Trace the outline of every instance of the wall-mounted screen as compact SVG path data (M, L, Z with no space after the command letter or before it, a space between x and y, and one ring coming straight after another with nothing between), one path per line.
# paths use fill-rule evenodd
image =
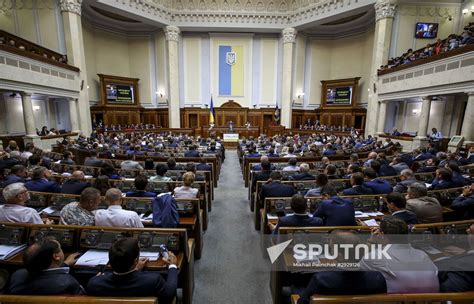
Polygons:
M438 23L430 23L416 22L415 38L425 38L432 39L437 37L438 27Z
M339 87L335 87L327 88L326 93L326 105L351 105L352 101L352 93L353 89L352 86L343 86Z
M133 85L113 84L107 84L106 87L107 102L118 103L134 103L134 94Z

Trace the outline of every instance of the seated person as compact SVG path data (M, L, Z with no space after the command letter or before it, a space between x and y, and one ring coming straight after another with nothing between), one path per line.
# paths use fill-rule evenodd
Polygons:
M439 161L437 157L433 156L427 160L425 165L421 167L417 170L417 173L424 173L431 172L435 172L438 168Z
M343 179L350 179L352 175L353 174L358 172L362 172L361 166L360 166L356 164L351 164L347 167L346 171L346 175L343 176Z
M396 174L400 174L402 170L407 169L409 169L409 167L402 159L402 157L398 156L393 159L393 160L389 165L398 173Z
M453 187L462 187L466 185L467 183L466 179L463 176L463 174L456 161L450 161L445 167L451 171L452 173L452 177Z
M9 175L2 181L4 182L0 182L1 187L4 188L10 184L15 183L24 183L25 181L25 177L27 177L27 173L26 168L22 165L15 165L11 167Z
M269 227L273 234L278 234L279 227L296 227L319 226L323 226L323 222L321 218L317 217L310 216L307 211L307 204L306 200L303 196L299 194L292 195L291 204L291 208L294 212L294 214L285 216L279 218L277 226L268 222Z
M429 196L425 184L421 183L414 183L408 187L407 196L407 202L406 209L415 213L420 224L442 222L443 220L443 212L442 207L437 199Z
M86 158L84 162L84 166L98 167L102 167L104 161L97 159L98 153L94 150L90 152L90 156Z
M267 181L270 177L270 173L272 172L271 167L271 163L267 160L263 160L261 164L261 171L254 174L252 180L252 189L251 187L252 193L256 190L256 187L257 181Z
M451 204L450 208L454 210L459 213L462 219L468 220L474 218L474 183L469 186L466 186L463 190L462 194L454 200Z
M155 168L156 172L156 175L149 178L149 181L152 182L168 181L172 181L172 178L165 175L167 171L167 166L163 164L157 164Z
M167 170L183 170L183 167L179 165L177 165L175 158L171 157L167 159Z
M72 202L63 207L60 213L60 225L75 225L90 226L94 226L95 222L95 216L93 212L96 210L100 202L100 191L92 187L90 187L83 190L81 194L79 202Z
M448 169L444 168L440 168L436 170L436 176L431 185L430 190L435 190L452 188L455 186L454 185L452 181L452 172Z
M127 158L127 160L121 162L120 167L123 170L143 170L143 168L138 162L133 159L135 159L135 155L130 153L131 154L126 154Z
M88 294L94 296L133 297L158 297L161 303L171 303L175 297L178 283L177 260L174 254L170 251L168 258L163 258L163 260L168 266L167 279L165 281L158 271L154 271L150 272L142 271L148 261L148 258L140 258L140 250L138 240L131 237L126 237L118 240L112 245L109 251L109 262L113 272L92 277L89 281L86 288Z
M391 192L392 192L392 188L389 182L383 179L377 178L377 174L373 168L367 168L364 170L364 174L367 180L363 185L368 188L372 189L373 193L376 194L387 194Z
M64 151L63 154L63 159L59 162L60 164L71 165L75 165L75 162L72 160L73 156L72 152L68 151Z
M95 225L98 226L123 227L139 228L143 228L143 225L138 215L135 211L123 210L121 205L122 203L122 193L119 189L111 188L105 194L105 200L109 207L106 209L97 210L95 214Z
M196 146L194 145L190 145L189 148L189 150L185 151L184 156L185 157L200 157L200 153L196 150Z
M394 176L398 175L397 171L392 167L383 159L378 158L380 159L371 162L370 164L370 168L374 169L376 173L380 176Z
M301 163L299 167L299 171L300 173L290 176L290 180L315 180L315 176L309 174L310 167L309 164L305 163Z
M309 304L311 296L315 294L330 295L347 295L362 294L360 295L370 294L385 293L387 289L385 279L381 273L377 271L355 271L340 269L336 271L321 271L317 272L312 276L311 280L305 289L301 294L298 304ZM341 263L357 263L356 254L354 247L362 243L357 235L351 232L335 230L331 232L330 247L340 244L351 244L354 246L346 252L342 246L337 246L338 250L336 260Z
M472 261L474 260L474 224L471 224L469 228L467 229L469 245L471 250L462 254L444 259L438 259L435 263L438 269L438 276L440 283L440 292L457 292L474 291L474 272L470 267L470 271L466 271L466 265L472 265Z
M86 293L80 284L69 272L69 267L73 265L77 260L79 253L70 254L66 259L62 250L59 242L53 238L47 237L33 244L24 251L23 258L23 264L25 268L18 270L12 275L8 289L8 294L29 295L59 295L68 294L73 295Z
M175 198L197 198L199 191L199 189L193 188L192 185L194 182L195 177L194 173L190 172L187 172L183 174L183 186L177 187L173 190Z
M148 180L146 176L141 174L136 177L134 181L135 191L130 191L126 193L127 198L128 197L156 197L156 193L146 191L146 188L148 184Z
M282 174L277 171L273 171L270 173L270 177L267 183L262 186L260 193L260 199L262 203L264 202L266 197L291 197L295 194L295 190L292 185L286 184L281 184Z
M327 185L322 187L321 194L323 198L313 216L322 218L324 222L325 226L356 226L355 215L355 211L354 206L351 200L338 197L336 190L332 187Z
M295 157L293 157L289 159L288 163L289 164L282 169L284 171L298 171L299 169L299 167L297 165L297 158Z
M392 131L391 135L394 136L400 136L401 134L395 127Z
M417 181L412 170L408 169L405 169L401 171L400 175L400 179L401 181L396 184L393 189L393 192L402 193L406 193L410 185L417 182Z
M196 165L196 169L199 171L212 171L212 167L208 164L207 163L206 159L203 157L201 157L198 165Z
M25 186L29 191L42 192L56 193L60 192L61 188L59 184L48 180L51 176L51 171L44 167L39 167L33 170L32 179L26 182Z
M185 167L185 171L194 173L195 177L195 181L205 181L205 176L203 175L197 175L196 172L196 165L192 162L188 162ZM182 180L182 177L179 177L178 180Z
M374 236L376 243L380 242L392 245L387 249L379 249L387 253L387 255L383 255L378 252L365 257L361 260L360 265L361 269L368 271L380 271L386 279L387 293L432 293L439 292L439 283L437 275L437 268L426 253L421 250L413 248L408 241L408 226L403 220L390 216L385 216L381 221L379 230L374 230Z
M78 170L74 171L71 177L63 183L61 189L61 193L69 194L73 194L77 195L81 194L84 189L91 186L90 182L85 182L83 181L85 177L84 173L81 171Z
M33 224L43 224L43 222L48 224L53 223L46 219L42 220L40 216L36 210L32 208L24 206L25 204L30 198L28 191L25 187L23 183L13 183L4 188L2 193L5 200L6 204L0 205L0 222L28 223Z
M329 181L326 174L322 173L316 176L316 183L317 187L309 190L306 194L305 197L316 197L321 195L321 188L327 185Z
M415 214L413 212L406 210L406 198L402 194L393 192L386 195L384 200L392 216L399 219L403 220L406 224L410 225L419 224Z
M340 177L337 173L337 169L335 165L330 164L326 166L325 171L326 176L327 174L328 179L340 179Z
M367 187L363 185L364 183L364 175L361 173L353 173L351 177L350 181L352 188L347 189L343 190L342 194L345 195L364 195L371 194L373 193L372 189Z

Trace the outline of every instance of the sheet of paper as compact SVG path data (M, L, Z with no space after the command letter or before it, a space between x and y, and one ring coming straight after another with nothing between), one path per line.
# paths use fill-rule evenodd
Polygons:
M270 220L277 220L278 218L278 216L276 215L272 215L271 213L267 213L267 219Z
M376 212L367 212L366 214L369 216L383 216L384 214L382 212L378 211Z
M423 247L422 250L429 254L433 255L442 253L442 252L435 248L431 246L426 246L428 247Z
M0 260L4 260L9 258L10 257L23 250L26 248L26 244L25 244L17 246L18 245L0 245Z
M375 221L377 220L372 219L364 221L364 223L368 226L379 226L377 222Z
M140 257L145 257L149 258L149 261L157 261L159 259L160 255L160 253L158 252L154 252L140 251Z
M48 214L52 214L58 210L54 207L50 206L46 208L41 211L40 213L44 213L50 215Z
M431 184L427 183L425 183L425 184L427 188L431 187Z
M366 213L361 213L359 214L355 214L355 218L366 218L370 216Z
M104 250L98 250L90 249L80 257L76 263L76 265L80 266L84 266L93 267L100 265L105 265L107 264L109 259L108 256L108 251Z

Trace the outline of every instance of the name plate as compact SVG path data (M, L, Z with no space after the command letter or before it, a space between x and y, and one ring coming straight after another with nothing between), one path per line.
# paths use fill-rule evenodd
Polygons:
M238 142L239 138L239 134L235 133L224 133L223 136L224 142Z

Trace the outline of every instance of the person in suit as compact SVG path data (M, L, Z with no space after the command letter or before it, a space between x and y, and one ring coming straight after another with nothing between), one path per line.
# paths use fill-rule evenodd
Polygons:
M184 156L187 157L200 157L200 153L196 150L196 146L195 145L191 145L190 147L189 145L189 150L185 151Z
M26 168L22 165L16 165L11 168L10 173L3 181L1 184L1 187L4 188L9 185L15 183L23 183L25 182L25 178L27 175Z
M462 194L454 200L451 204L450 208L457 212L461 215L462 219L468 220L474 218L474 183L469 186L466 186L463 190Z
M363 271L359 270L355 271L340 269L336 271L319 271L314 274L306 288L300 294L300 298L297 304L310 304L310 298L313 294L334 295L374 294L381 293L385 293L387 289L385 279L381 273L376 271ZM355 247L362 243L358 236L351 232L334 230L330 236L330 247L340 244L350 244L354 246L349 250L345 251L342 246L337 246L338 249L336 261L340 263L357 263Z
M95 152L94 150L90 152L90 157L86 158L84 162L84 166L98 167L102 167L103 161L98 159L97 158L98 155L96 151Z
M299 167L299 171L300 173L293 175L289 178L292 180L314 180L317 178L309 173L310 168L308 163L301 163Z
M421 173L434 172L438 169L439 160L437 157L433 156L427 160L425 165L421 167L417 170L417 173Z
M412 170L408 169L405 169L401 171L400 175L400 179L401 181L396 184L393 189L393 192L404 193L408 192L407 191L409 186L417 181Z
M29 191L57 193L61 191L61 188L59 184L48 180L51 176L51 171L44 167L39 167L34 169L32 175L32 179L26 182L25 186Z
M321 194L323 198L313 216L322 218L324 222L325 226L356 226L355 213L354 206L351 200L338 197L336 190L332 187L326 184L321 190Z
M448 169L444 168L440 168L436 170L436 176L431 185L430 190L435 190L453 188L454 186L452 179L452 172Z
M373 193L376 194L387 194L391 192L392 192L392 188L389 182L383 179L377 178L377 176L376 171L372 168L367 168L364 170L364 174L367 180L363 185L368 188L372 189Z
M177 165L175 158L171 157L170 156L167 160L167 169L170 170L183 170L183 167L179 165Z
M299 194L292 195L291 204L291 208L295 214L285 216L279 218L277 226L268 222L269 227L273 234L278 234L279 227L296 227L319 226L323 226L323 220L318 217L310 216L307 211L307 204L306 200L303 196Z
M409 169L409 166L404 162L400 156L396 157L395 157L390 165L397 173L398 174L400 174L402 170L407 169Z
M269 182L263 185L260 194L260 198L263 203L266 197L292 197L295 193L295 189L290 185L281 183L282 176L280 172L276 171L272 171L270 174Z
M470 250L459 255L436 261L435 264L439 270L438 275L440 283L440 292L455 292L474 291L474 272L470 266L474 258L474 224L471 224L467 231Z
M23 264L25 268L17 270L12 276L7 291L10 294L25 295L57 295L68 294L73 295L85 293L84 289L80 284L69 272L69 267L75 264L80 253L70 254L66 259L62 250L59 242L53 238L47 237L33 244L24 251L23 258Z
M324 150L323 154L324 156L335 155L336 153L336 151L334 150L332 145L331 144L327 144L325 149Z
M63 158L64 159L60 160L60 164L71 165L75 165L75 163L72 159L73 155L72 152L68 151L64 151L63 154Z
M422 183L413 183L408 187L407 196L407 202L406 209L416 214L418 220L420 224L429 223L435 223L443 221L443 212L442 207L437 199L429 196L427 190L426 185Z
M347 167L346 171L346 175L343 176L343 179L350 179L352 175L353 174L358 172L362 172L362 167L356 164L351 164Z
M466 179L463 176L463 174L457 162L455 161L449 161L447 165L445 167L450 170L451 170L452 174L452 177L453 187L462 187L466 185L467 183Z
M135 297L144 297L149 296L158 297L162 303L171 303L176 295L178 281L177 262L177 258L172 252L168 252L168 257L163 257L163 261L168 265L167 279L165 281L159 272L147 272L142 270L146 265L148 258L140 258L140 250L138 240L131 237L126 237L118 240L112 245L109 251L109 262L113 272L102 275L92 277L89 281L86 288L87 294L94 296Z
M385 216L380 223L380 228L373 231L373 237L375 242L382 244L390 244L389 248L379 248L372 254L365 256L360 262L360 269L367 271L378 271L382 273L385 278L387 287L387 293L430 293L439 292L439 284L436 267L428 255L424 251L413 248L408 239L408 226L404 221L393 216ZM379 250L384 250L388 255L381 255Z
M60 193L73 194L80 195L85 188L90 187L91 187L91 183L83 181L85 177L84 173L79 170L75 170L77 171L74 171L70 179L69 179L63 183L61 189Z
M326 176L327 174L328 179L340 179L340 177L337 173L337 169L335 165L331 164L330 164L326 166L325 171Z
M143 168L138 162L134 160L134 154L130 154L132 153L126 155L127 158L128 159L122 162L121 162L120 166L122 170L143 170Z
M146 188L148 184L148 180L146 176L142 174L141 174L136 177L134 181L135 191L130 191L126 193L127 198L128 197L156 197L156 193L146 191Z
M402 220L409 225L419 224L415 214L413 212L406 210L406 198L402 194L393 192L388 194L387 194L384 200L392 216Z
M380 176L395 176L398 174L396 170L392 167L385 161L382 159L374 161L373 160L370 164L370 168L374 169L376 173Z
M351 175L350 181L352 188L346 189L343 190L342 194L345 195L362 195L373 194L373 193L372 189L367 187L363 185L364 183L364 175L361 173L355 173Z
M199 171L212 171L212 167L208 164L205 158L201 157L198 165L196 165L196 169Z
M297 164L297 158L295 157L289 158L288 165L283 168L282 171L298 171L299 169L298 165Z
M261 163L261 171L254 174L252 180L251 189L252 193L255 191L256 187L257 181L266 181L270 178L271 168L271 163L267 160L263 160Z

